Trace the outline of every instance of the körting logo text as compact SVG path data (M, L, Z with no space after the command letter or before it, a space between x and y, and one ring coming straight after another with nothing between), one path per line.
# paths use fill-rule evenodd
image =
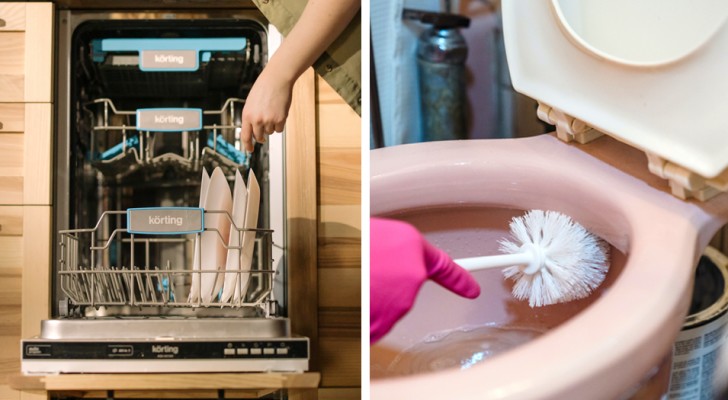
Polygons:
M181 226L183 223L183 217L174 217L167 215L165 216L148 216L148 223L151 225L172 225Z
M180 64L180 65L184 63L184 57L176 55L170 54L155 54L154 57L154 61L158 63L173 63Z
M183 125L185 122L184 116L178 115L154 115L154 123L163 124L172 124Z
M179 347L177 346L165 345L153 345L151 351L152 349L152 353L159 354L172 354L177 355L179 352Z

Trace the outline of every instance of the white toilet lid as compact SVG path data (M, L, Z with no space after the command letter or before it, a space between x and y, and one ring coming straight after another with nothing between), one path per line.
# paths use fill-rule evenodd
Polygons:
M728 173L728 0L689 0L609 0L507 0L502 3L505 44L512 81L515 89L596 129L644 151L660 157L709 179Z

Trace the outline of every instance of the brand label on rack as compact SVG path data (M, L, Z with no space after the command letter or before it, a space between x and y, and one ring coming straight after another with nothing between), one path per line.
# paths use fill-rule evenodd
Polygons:
M127 210L127 232L137 234L168 234L191 233L201 232L204 230L203 209L199 208L134 208Z
M198 69L198 52L194 50L142 50L140 55L139 64L140 69L144 71L193 71Z
M198 130L202 129L202 110L189 108L156 108L152 109L138 109L136 113L136 126L137 130L146 131L177 132Z

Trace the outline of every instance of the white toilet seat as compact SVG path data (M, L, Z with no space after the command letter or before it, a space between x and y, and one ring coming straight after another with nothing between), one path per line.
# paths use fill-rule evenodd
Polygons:
M690 2L688 9L705 9L696 15L713 14L705 31L685 43L675 43L675 57L652 63L635 62L611 55L599 49L611 46L622 46L629 41L614 32L615 26L601 22L605 12L589 12L592 5L604 8L622 7L628 10L649 11L625 5L643 2L587 0L518 0L502 2L504 36L511 79L515 89L547 106L541 112L543 118L556 125L559 130L584 129L587 125L644 151L650 156L653 172L673 181L675 194L686 198L707 187L722 191L728 190L728 121L723 117L728 107L728 80L726 76L728 63L728 1ZM570 24L563 20L571 7L580 7L583 20L578 24ZM576 32L572 25L579 24L599 31L590 35L595 45ZM670 2L656 2L664 7L685 3L678 0ZM682 25L677 32L691 29ZM646 22L658 23L653 19L645 18ZM697 193L698 197L706 198L711 196ZM655 30L664 29L663 25L656 25Z
M688 306L694 266L699 255L728 213L728 195L722 195L704 204L685 202L671 196L665 183L651 176L640 153L607 137L584 146L565 145L549 135L525 139L443 142L399 146L373 151L371 155L371 215L381 215L403 210L442 205L482 205L526 209L539 208L559 211L569 215L628 255L628 260L616 283L595 303L552 332L473 368L372 381L371 392L374 399L431 398L530 399L613 399L635 384L667 354L681 325ZM581 147L595 154L587 154Z

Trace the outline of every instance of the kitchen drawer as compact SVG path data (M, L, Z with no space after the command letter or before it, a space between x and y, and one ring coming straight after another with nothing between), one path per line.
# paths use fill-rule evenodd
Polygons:
M52 114L51 103L0 103L0 205L17 205L22 204L51 205L51 159L52 127L51 122Z
M53 44L53 3L0 3L0 102L51 102L52 88Z

